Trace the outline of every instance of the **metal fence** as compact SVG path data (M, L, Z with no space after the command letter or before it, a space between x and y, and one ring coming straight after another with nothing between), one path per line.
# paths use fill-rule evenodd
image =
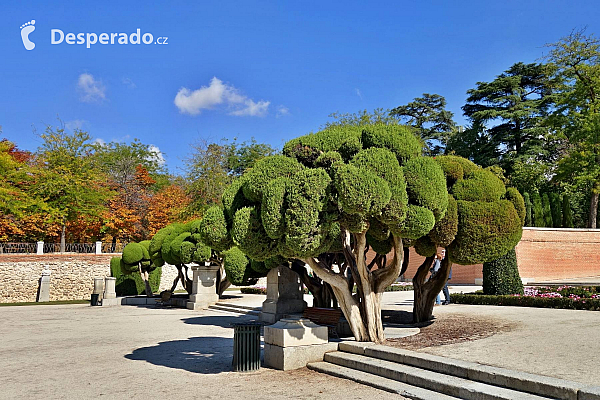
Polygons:
M38 243L0 243L0 254L36 254L38 251ZM96 253L96 243L65 243L65 253L94 254ZM122 253L123 249L127 243L101 243L100 248L102 253ZM51 243L40 242L40 246L43 243L43 254L54 253L61 253L60 243Z
M0 243L0 254L9 253L36 253L37 247L36 243Z

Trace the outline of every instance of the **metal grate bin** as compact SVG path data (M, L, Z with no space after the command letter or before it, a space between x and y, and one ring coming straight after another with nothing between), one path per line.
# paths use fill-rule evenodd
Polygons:
M261 349L260 344L260 334L261 324L257 323L247 323L243 324L234 324L234 339L233 362L233 371L241 372L258 370L260 367L260 353Z

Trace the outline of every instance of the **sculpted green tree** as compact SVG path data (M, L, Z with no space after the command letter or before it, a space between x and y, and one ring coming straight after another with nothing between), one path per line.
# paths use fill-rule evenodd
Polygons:
M464 173L460 161L441 163L431 158L421 157L422 143L407 126L382 125L333 126L323 131L294 139L284 145L283 154L264 158L232 184L224 193L222 219L210 225L219 227L221 241L230 240L249 258L274 264L295 260L307 264L332 290L357 340L381 342L384 338L381 317L381 297L385 288L395 281L402 271L405 245L423 243L435 250L436 242L450 247L458 263L472 263L497 258L513 247L520 236L520 222L505 224L504 217L519 220L511 201L499 200L506 192L503 183L489 171L484 171L464 159L468 173ZM415 320L430 319L434 300L446 281L439 278L432 283L421 284L415 295ZM463 187L459 206L447 195L446 180ZM429 257L416 276L420 282L421 276L426 274L434 257ZM366 263L366 253L370 247L378 254L372 262ZM428 235L437 224L439 232L430 239ZM470 194L484 184L484 194ZM444 166L450 167L451 178L444 175ZM446 261L443 274L447 274L449 262ZM470 258L466 253L470 250L477 252ZM392 255L390 262L385 262L388 255ZM352 290L356 284L356 295Z
M151 240L149 246L149 254L153 264L160 266L167 263L176 267L178 271L178 275L174 282L170 291L172 293L180 281L187 292L191 295L193 283L188 274L188 264L209 265L220 267L217 278L216 291L219 296L232 284L241 286L254 284L261 275L251 268L251 261L228 241L211 241L215 234L218 235L218 226L210 223L215 219L214 212L223 212L217 206L208 210L202 220L194 220L184 224L174 223L158 231ZM207 232L203 229L208 223L214 228L214 232Z
M429 234L418 239L415 244L416 252L427 257L413 278L415 294L413 316L415 322L425 321L431 318L435 298L445 285L452 263L468 265L496 260L513 249L520 240L526 211L523 198L514 187L507 190L501 179L489 169L484 169L465 159L455 156L439 156L434 159L443 169L446 179L448 191L448 208L444 216L437 222ZM426 281L429 269L434 260L437 247L446 247L446 256L441 264L441 268L432 279Z
M123 250L121 259L119 260L121 272L125 275L130 275L138 271L144 283L146 295L149 297L153 296L153 292L149 280L149 276L153 271L162 266L162 264L157 263L152 260L149 251L150 241L146 240L138 243L132 242L127 244Z

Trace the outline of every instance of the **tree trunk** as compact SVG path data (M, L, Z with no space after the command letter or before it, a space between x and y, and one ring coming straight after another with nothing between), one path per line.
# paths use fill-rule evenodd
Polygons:
M323 281L330 285L357 341L372 341L380 344L385 339L383 329L381 314L381 299L384 289L396 280L400 272L404 257L401 239L393 237L395 254L392 263L374 271L369 270L365 259L366 239L366 231L354 235L354 248L351 247L351 239L349 231L343 231L342 236L344 247L344 254L351 270L352 278L357 286L357 294L353 295L347 279L343 272L336 273L323 261L313 258L303 259Z
M588 222L588 227L592 229L597 229L597 220L598 206L600 190L600 183L595 183L592 192L590 206Z
M144 282L145 286L145 292L147 297L153 297L153 293L151 287L149 283L149 273L141 268L141 264L140 263L139 268L140 275Z
M217 293L220 299L222 296L224 292L231 284L227 278L224 268L221 266L217 274L217 285L216 283Z
M111 247L111 251L109 252L114 253L115 253L117 237L115 236L112 237Z
M173 293L175 292L177 285L180 279L179 272L178 273L178 274L176 278L175 278L172 286L170 292Z
M446 257L442 260L440 268L434 277L427 282L426 279L435 257L427 257L424 262L418 269L412 281L414 289L413 320L414 323L424 322L432 319L433 315L433 310L435 299L447 282L451 264L449 260L448 252L446 250Z
M305 263L295 259L291 264L291 269L298 274L302 282L313 296L313 307L326 308L337 308L337 305L333 291L330 285L315 277L309 275L305 267Z
M63 253L66 251L66 222L63 218L63 222L61 228L60 247L60 252Z

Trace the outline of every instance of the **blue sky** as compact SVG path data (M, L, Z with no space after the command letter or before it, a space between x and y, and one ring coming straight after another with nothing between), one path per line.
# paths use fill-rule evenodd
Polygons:
M600 33L600 8L596 1L520 1L432 1L346 2L304 1L135 2L121 1L83 2L63 1L59 3L43 1L15 2L3 6L0 16L0 114L1 136L17 143L22 149L35 150L40 143L32 128L42 131L46 124L56 125L59 117L68 128L81 127L95 139L129 141L135 138L158 147L164 153L170 171L178 172L193 143L201 139L217 141L222 138L254 139L279 147L288 139L320 129L332 112L354 112L364 109L393 108L427 92L444 95L459 124L464 122L460 110L467 92L478 81L489 81L516 62L534 62L544 54L543 44L553 42L575 30L587 26L587 33ZM64 33L134 33L137 29L154 37L168 37L167 45L87 45L51 44L51 29L59 29ZM36 47L28 52L21 41L21 25L35 19L35 30L28 35Z

